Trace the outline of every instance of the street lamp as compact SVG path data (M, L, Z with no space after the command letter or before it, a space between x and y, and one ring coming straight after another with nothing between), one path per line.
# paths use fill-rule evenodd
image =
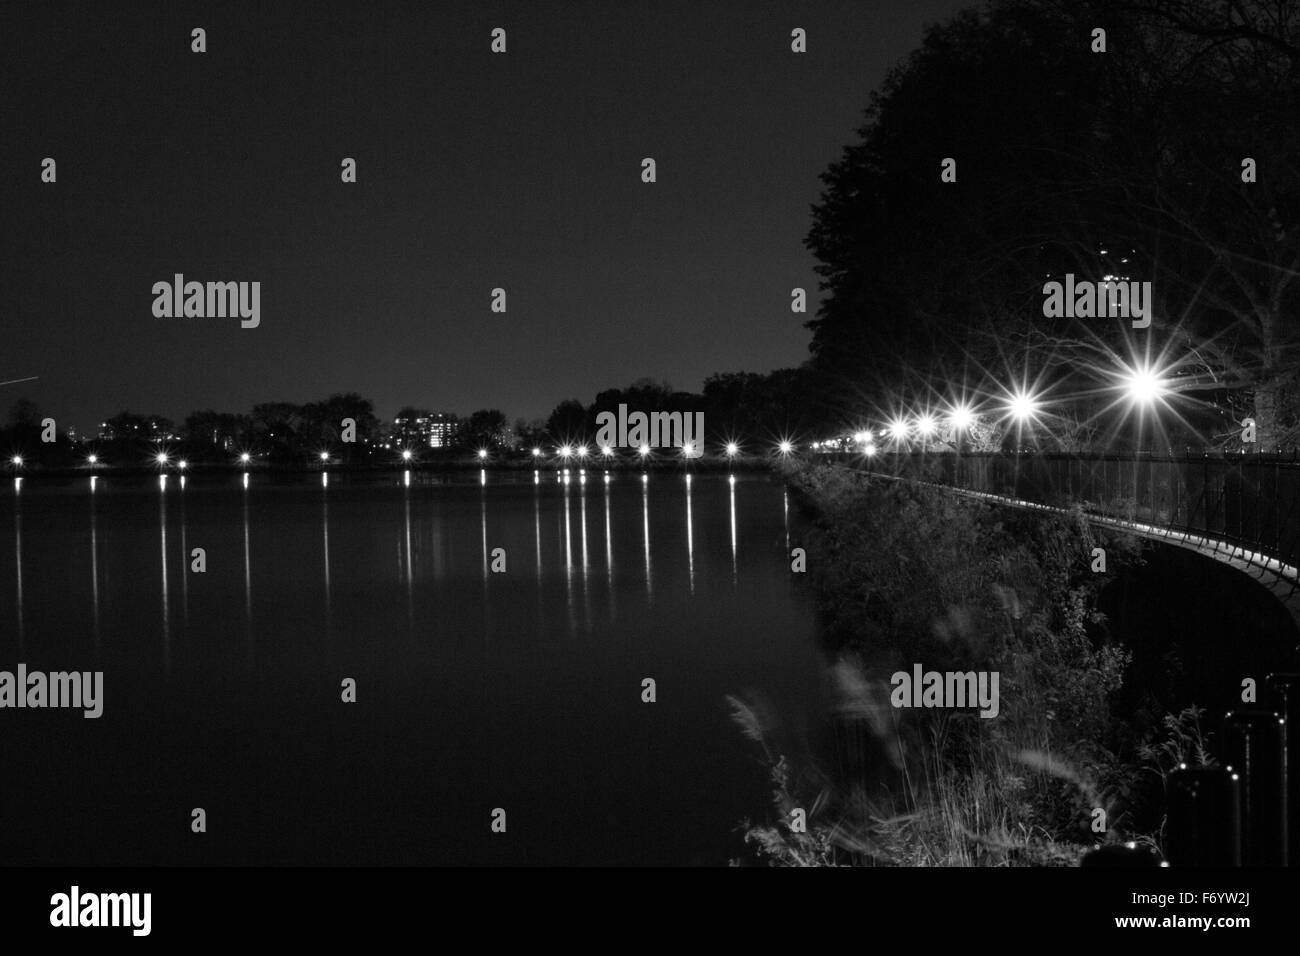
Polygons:
M485 447L478 450L478 458L481 460L485 460L488 456L488 451Z
M322 463L328 462L329 458L329 454L326 450L319 453L319 458Z
M94 454L90 454L87 459L87 463L93 467L98 463L98 457Z
M1040 409L1041 405L1036 398L1027 392L1022 391L1014 393L1007 407L1008 412L1018 422L1023 423L1028 421L1034 417Z
M949 415L949 423L952 428L957 431L966 431L974 424L974 414L970 407L966 405L957 405L952 408Z
M409 449L405 449L401 452L401 456L404 461L409 462L413 459L413 452Z
M793 444L787 440L782 440L779 445L779 451L784 455L788 455L792 453L794 449Z
M247 452L244 452L239 455L239 459L242 464L247 465L251 460L251 454Z
M1155 370L1145 364L1126 371L1123 381L1123 388L1126 396L1135 406L1149 406L1168 393L1168 385Z
M541 456L541 449L538 447L534 447L532 450L532 457L537 458Z
M729 442L726 446L726 453L729 458L733 458L738 454L739 448L736 442Z

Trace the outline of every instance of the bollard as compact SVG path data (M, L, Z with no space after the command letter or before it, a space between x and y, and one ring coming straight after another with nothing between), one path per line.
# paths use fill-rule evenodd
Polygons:
M1167 778L1168 810L1166 840L1166 858L1172 867L1220 867L1241 865L1240 804L1240 780L1238 774L1222 768L1192 769L1183 764Z
M1288 829L1285 780L1285 722L1279 713L1262 709L1226 713L1224 722L1227 765L1240 775L1240 811L1243 866L1285 866L1288 854Z
M1280 672L1267 675L1266 682L1286 723L1283 731L1286 739L1283 784L1286 794L1288 834L1288 865L1300 865L1300 781L1292 783L1289 778L1290 770L1300 768L1300 731L1295 730L1300 724L1300 672Z

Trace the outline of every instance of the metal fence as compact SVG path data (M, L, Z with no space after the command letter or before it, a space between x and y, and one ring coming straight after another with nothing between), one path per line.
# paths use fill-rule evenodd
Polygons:
M1091 456L1025 453L878 453L874 455L834 454L827 457L874 473L929 482L1018 501L1063 508L1080 507L1090 513L1231 545L1251 553L1233 556L1291 582L1294 595L1300 561L1300 458L1294 455ZM1172 866L1283 866L1300 861L1300 783L1290 778L1300 763L1300 734L1293 730L1300 718L1300 671L1269 674L1260 706L1225 715L1225 740L1217 768L1179 768L1168 779L1165 857ZM1088 855L1083 865L1154 865L1154 856L1132 843Z
M1243 558L1257 564L1271 559L1293 567L1300 565L1300 459L1295 454L1191 455L1168 457L1141 455L1084 456L1067 454L931 452L919 453L879 452L873 456L838 454L829 457L871 471L1062 508L1080 507L1087 512L1224 542L1253 553Z

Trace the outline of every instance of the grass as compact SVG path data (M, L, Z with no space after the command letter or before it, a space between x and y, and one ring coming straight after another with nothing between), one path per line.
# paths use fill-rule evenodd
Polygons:
M1166 718L1164 739L1147 741L1133 753L1119 753L1129 729L1112 708L1130 658L1127 651L1106 641L1095 599L1108 579L1141 554L1136 541L1099 535L1078 512L1068 517L1011 512L933 489L876 481L845 469L811 465L787 475L811 521L807 542L809 581L831 657L829 715L821 734L784 753L777 747L776 719L753 702L729 697L734 722L759 747L771 773L774 820L743 823L747 844L757 861L783 866L1071 866L1098 845L1131 841L1158 845L1158 833L1136 833L1127 826L1142 777L1204 751L1195 714ZM914 661L931 670L997 670L1002 678L999 716L982 720L972 711L894 709L889 703L889 673L910 669ZM1108 550L1108 572L1091 573L1091 551L1101 543Z

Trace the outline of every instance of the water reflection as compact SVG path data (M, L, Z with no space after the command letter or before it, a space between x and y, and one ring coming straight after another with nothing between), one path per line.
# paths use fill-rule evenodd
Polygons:
M566 473L564 484L564 535L565 553L566 603L568 611L570 634L576 633L576 620L574 612L573 587L573 564L571 534L571 510L568 477Z
M100 647L101 638L100 623L100 608L98 562L97 508L95 492L96 486L96 478L92 476L90 480L90 488L92 493L90 497L91 563L92 573L92 622L94 643L97 651Z
M332 607L330 573L329 513L328 504L328 496L322 491L321 499L322 509L323 555L324 589L326 619L327 629L332 623ZM245 474L245 483L248 478Z
M483 611L483 624L485 639L490 633L490 603L488 595L488 577L489 571L487 537L486 502L487 494L484 481L480 495L480 515L482 555Z
M383 794L420 793L443 806L469 788L526 794L548 818L558 812L603 820L597 834L537 843L536 859L561 862L624 860L699 860L709 833L718 837L707 857L724 862L734 820L767 807L766 789L719 709L720 693L772 680L787 683L803 660L805 616L778 562L754 560L751 594L726 591L726 566L738 564L738 493L715 476L657 472L653 490L639 472L571 471L569 484L522 472L493 475L486 489L472 467L444 481L407 482L400 465L385 475L289 480L260 471L257 491L246 473L180 475L99 475L89 502L90 484L27 476L10 507L0 506L0 640L15 660L15 615L50 666L74 666L96 628L100 667L145 689L165 676L165 698L143 697L113 719L122 733L105 737L99 760L78 773L113 799L82 822L98 834L137 799L120 767L149 766L149 798L188 809L196 779L216 804L229 806L259 788L308 813L279 820L270 849L219 835L217 864L271 856L329 862L314 844L335 818L361 818L380 801L404 815L375 830L344 834L348 853L381 839L384 860L458 862L487 859L477 842L409 841L407 801L383 801ZM673 680L673 721L627 748L639 681L648 674ZM656 805L686 806L704 789L729 803L684 834L625 803L649 785ZM29 804L67 775L48 762L37 724L21 720L23 739L5 752L32 782ZM746 547L781 540L779 485L746 486ZM171 622L172 555L181 556L183 609L196 546L212 557L211 574L195 577L193 613ZM361 677L361 711L345 708L348 726L316 716L311 701L336 701L341 677ZM480 641L471 556L475 536L486 555L491 645ZM258 525L258 618L253 620L251 543L254 516ZM194 740L216 732L225 755L215 766ZM534 587L525 568L528 504L533 512ZM513 576L492 574L493 547L506 547ZM422 621L414 645L399 634L416 616ZM725 512L732 522L731 555L721 534ZM421 587L415 588L415 544L421 545ZM700 552L694 550L694 510L701 515ZM59 572L73 562L72 594ZM752 800L735 796L752 777ZM84 589L86 546L93 581ZM244 607L246 641L239 634L239 605ZM163 863L184 862L162 846ZM171 717L176 734L155 733ZM603 556L605 588L595 579Z
M413 633L413 619L414 615L413 600L413 567L411 517L411 507L409 487L409 472L407 470L404 494L405 567L405 577L407 604L408 631Z
M734 475L728 475L729 491L729 504L732 566L733 574L733 589L737 583L737 537L736 514L736 481Z
M16 577L16 608L18 648L21 655L25 646L25 631L23 602L24 592L23 583L22 528L22 514L20 504L21 477L14 479L15 494L14 499L15 557Z
M585 472L581 475L580 486L580 521L582 541L582 583L584 618L584 627L589 631L591 626L590 579L590 570L588 550L586 477Z
M180 499L180 521L182 568L182 589L183 623L187 628L189 623L188 606L188 581L192 572L191 555L187 541L186 496L182 495ZM183 491L185 485L185 479L183 475L180 479L180 486Z
M552 633L587 634L617 619L619 584L629 591L637 589L636 575L642 575L646 607L657 605L656 584L695 595L707 589L711 571L723 578L729 562L734 593L738 586L740 524L736 475L728 475L724 501L722 480L686 474L680 484L664 475L652 491L666 506L652 517L650 474L640 473L640 529L635 529L635 479L617 481L611 472L600 473L601 501L595 501L595 483L584 481L586 470L556 471L561 500L548 497L537 469L531 482L535 601L526 601L530 613L536 613L538 634ZM458 491L452 481L448 493L414 494L406 470L401 477L402 510L390 512L384 558L397 551L397 575L406 600L393 602L393 622L414 636L416 615L431 621L443 619L438 603L448 599L438 590L462 576L466 539L478 531L483 628L490 637L503 615L496 608L514 591L505 575L499 581L493 573L493 543L488 540L489 511L493 512L499 543L517 541L511 564L524 560L528 474L486 485L467 474ZM226 604L238 606L241 583L248 660L258 655L252 599L252 494L249 472L225 486L230 497L224 519L209 510L216 501L202 479L180 483L181 476L156 475L156 514L148 516L155 525L158 596L150 595L147 619L156 620L165 673L171 674L175 638L207 625L200 614L190 615L189 584L193 547L207 542L189 539L188 512L197 507L226 529L237 523L242 540L242 582L230 581ZM113 490L93 475L79 490L92 492L80 533L87 535L90 553L91 588L83 593L83 615L98 650L112 624L104 615L114 607L117 534L118 507L107 510L101 497ZM311 524L320 523L317 545L306 534L307 551L320 547L320 590L309 603L323 601L312 617L334 634L334 548L344 546L349 560L366 552L366 526L376 522L375 512L332 511L327 472L321 474L319 504L304 502ZM23 532L33 526L31 481L13 499L13 620L21 647L32 615L33 594L25 593L35 539ZM259 587L278 597L285 561L292 565L291 549L277 533L268 535L259 569ZM182 558L180 631L172 631L171 556L174 547ZM258 514L258 523L290 532L295 524L282 524L279 512L293 513L291 496ZM415 587L415 545L432 547L432 562L423 570L434 590ZM708 523L725 508L729 545L707 534ZM781 492L781 526L788 541L792 533L788 494ZM776 487L767 496L766 521L777 535ZM705 533L700 554L695 551L695 509L701 507ZM267 603L258 622L269 629L280 620L275 604ZM363 530L356 539L338 540L340 520ZM631 559L631 580L614 580L622 546L621 560ZM603 556L605 588L599 586L595 562ZM603 535L603 554L597 554L602 542L590 540L592 534ZM680 494L685 513L678 512L674 499ZM259 484L258 494L280 494ZM547 511L547 535L543 535L542 511ZM100 564L101 543L106 551L102 575ZM109 494L109 504L127 500ZM558 619L545 620L548 607ZM642 559L637 569L637 536ZM676 570L688 572L682 582ZM196 587L196 602L204 591Z
M159 524L160 546L162 639L164 676L170 676L170 623L167 560L166 476L160 476L160 491L165 492L159 495Z
M251 555L249 513L248 495L246 493L243 497L243 509L244 583L245 606L246 616L246 642L250 661L254 653L251 590ZM327 479L327 474L323 473L322 477Z
M688 550L688 571L690 591L694 595L695 580L694 569L692 503L692 480L689 474L685 477L686 495L686 527Z
M643 538L644 543L645 575L647 598L648 603L653 603L650 534L649 511L649 499L648 478L647 474L642 474Z
M613 558L611 524L611 513L609 475L605 474L604 509L607 581L607 598L609 602L609 614L611 620L615 619L615 601L613 583Z
M539 631L542 627L543 589L542 561L540 523L540 477L538 472L534 472L534 486L533 493L534 515L535 557L537 604L537 613L535 618Z

